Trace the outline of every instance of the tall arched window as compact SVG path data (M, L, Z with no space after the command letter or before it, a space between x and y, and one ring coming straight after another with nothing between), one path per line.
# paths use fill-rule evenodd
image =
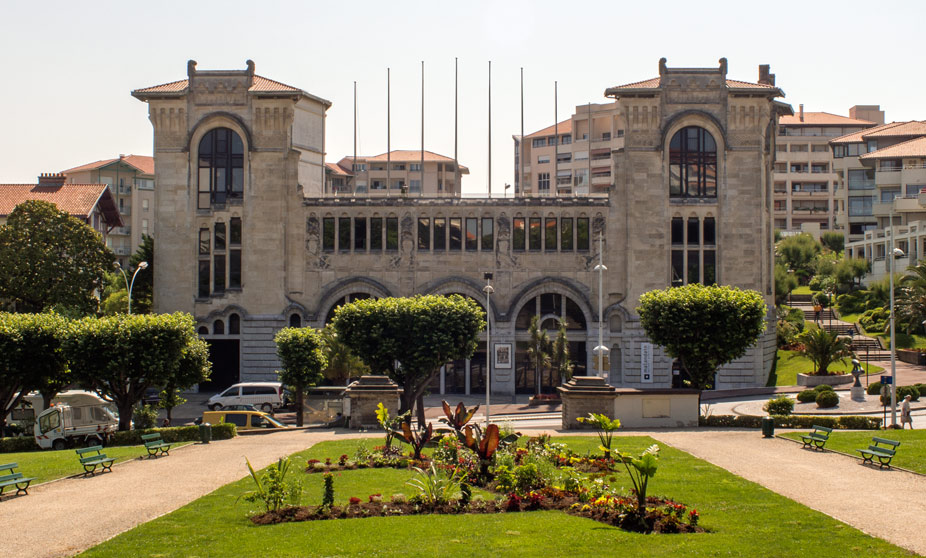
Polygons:
M669 145L670 167L670 197L717 197L717 149L715 140L707 130L696 126L689 126L678 131L672 138Z
M213 204L225 204L228 199L241 199L243 195L243 165L244 153L243 142L237 133L227 128L215 128L204 135L199 144L198 161L198 207L202 209L209 208Z

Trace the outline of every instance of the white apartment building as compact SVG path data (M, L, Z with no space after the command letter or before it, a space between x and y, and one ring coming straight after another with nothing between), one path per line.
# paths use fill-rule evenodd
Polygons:
M462 175L469 175L469 169L456 163L453 158L424 150L396 150L374 156L343 157L338 163L326 163L325 174L326 194L346 194L363 197L381 197L403 195L430 197L460 197Z

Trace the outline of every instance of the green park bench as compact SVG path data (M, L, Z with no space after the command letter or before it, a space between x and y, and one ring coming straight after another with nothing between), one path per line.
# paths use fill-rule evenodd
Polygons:
M877 458L879 462L879 468L887 467L890 468L890 463L896 452L896 448L900 445L900 442L877 437L873 437L871 445L866 449L858 449L863 458L863 464L868 463L873 464L873 459Z
M172 444L163 441L160 433L153 433L140 436L148 453L148 458L168 455Z
M0 475L0 498L2 498L3 491L8 487L16 487L16 495L23 494L28 494L27 490L31 482L34 478L25 478L22 473L14 471L18 467L18 463L9 463L0 465L0 472L5 471L10 471L6 474Z
M101 467L103 472L110 471L115 459L107 457L102 451L102 445L98 445L75 450L86 473L94 476L97 467ZM84 455L94 453L94 455Z
M804 448L817 449L823 450L826 443L829 437L832 433L833 429L821 426L815 425L814 424L812 432L801 435Z

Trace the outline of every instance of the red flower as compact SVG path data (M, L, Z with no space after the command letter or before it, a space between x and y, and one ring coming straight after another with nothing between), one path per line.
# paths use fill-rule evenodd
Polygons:
M359 504L361 501L359 498L355 497L351 497L349 500L349 505L351 506Z

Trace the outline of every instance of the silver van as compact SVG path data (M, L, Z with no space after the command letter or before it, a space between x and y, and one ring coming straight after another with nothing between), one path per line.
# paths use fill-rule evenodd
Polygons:
M281 382L246 382L233 385L222 392L209 398L205 405L211 410L217 411L228 405L250 405L266 413L271 413L282 406L284 402L284 391Z

